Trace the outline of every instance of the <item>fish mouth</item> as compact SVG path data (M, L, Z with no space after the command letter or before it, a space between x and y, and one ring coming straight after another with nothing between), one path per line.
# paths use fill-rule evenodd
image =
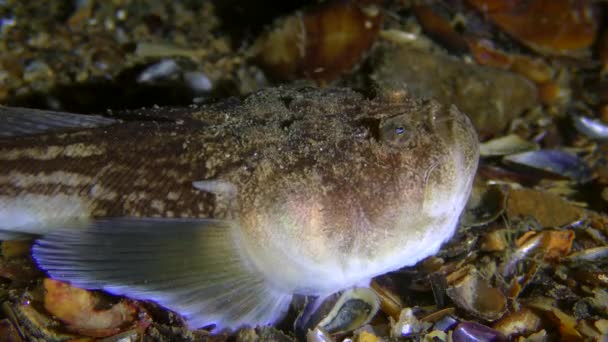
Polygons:
M456 107L453 106L440 117L436 117L433 123L437 135L446 145L446 155L444 155L444 162L454 163L454 167L458 174L464 175L475 172L477 168L479 157L479 143L476 131L471 121L467 115L459 111ZM429 170L427 177L432 178L433 169L437 169L436 167Z
M432 124L438 135L451 145L455 147L458 146L462 147L467 146L476 146L478 141L477 134L473 126L471 121L467 115L461 112L453 106L448 110L443 112L443 115L439 116L434 116L432 119Z

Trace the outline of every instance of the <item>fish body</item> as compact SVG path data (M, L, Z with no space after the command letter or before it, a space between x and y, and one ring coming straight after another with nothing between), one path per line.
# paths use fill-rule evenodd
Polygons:
M32 249L35 260L51 277L85 287L157 302L183 315L193 327L214 324L221 328L272 323L284 313L293 294L324 295L367 282L373 277L414 263L436 252L453 233L471 189L478 159L478 139L468 118L454 107L446 108L432 101L420 101L398 92L370 99L346 89L274 88L256 93L241 101L231 100L212 105L178 109L160 108L136 112L120 119L105 119L93 127L54 128L31 134L0 134L0 229L6 236L26 233L43 234ZM11 132L11 124L3 122L0 129Z

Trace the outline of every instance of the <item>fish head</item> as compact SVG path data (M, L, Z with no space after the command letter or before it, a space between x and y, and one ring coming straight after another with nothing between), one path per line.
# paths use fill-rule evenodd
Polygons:
M379 187L382 191L375 189L361 192L360 204L374 206L376 202L383 210L377 210L379 217L390 217L390 212L404 213L408 216L421 216L436 217L444 215L454 216L454 210L460 213L468 197L477 167L479 155L477 135L469 118L454 106L448 108L431 101L419 103L419 108L381 119L378 128L377 148L372 149L374 154L371 159L376 160L375 167L383 166L376 170L370 169L376 179L376 185L371 185L368 189ZM409 221L402 218L388 224L396 229L408 229ZM370 207L367 212L376 212Z
M344 235L351 238L349 248L353 256L365 255L365 259L380 264L387 262L392 265L386 269L412 264L437 251L440 245L453 235L459 217L469 197L479 158L477 134L469 118L454 106L444 106L430 100L414 100L398 93L401 97L390 99L403 107L401 111L384 113L380 112L377 126L369 126L373 138L365 153L367 162L352 174L350 182L353 191L342 196L355 199L353 205L361 215L346 228Z
M420 101L401 95L373 100L362 106L357 114L329 117L323 122L325 130L315 136L320 145L304 150L301 146L287 154L292 162L283 160L281 172L267 172L264 185L256 187L255 201L245 201L251 210L243 215L243 224L251 242L245 244L260 268L267 270L268 278L277 278L277 283L284 283L295 292L315 294L332 291L359 283L374 276L414 263L436 252L442 243L453 235L461 212L469 196L478 161L478 139L470 120L454 107L445 107L433 101ZM308 140L301 139L300 143L306 145Z

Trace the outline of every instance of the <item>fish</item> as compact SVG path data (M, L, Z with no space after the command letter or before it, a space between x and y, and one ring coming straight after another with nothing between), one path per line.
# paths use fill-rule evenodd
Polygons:
M87 289L96 289L135 299L153 301L181 315L190 328L209 327L220 330L272 324L283 318L294 295L324 296L357 286L368 286L373 277L413 264L436 252L454 233L470 193L479 158L479 141L469 118L454 106L444 106L433 100L414 98L405 91L391 90L371 96L343 88L278 87L261 90L241 99L231 98L216 103L180 108L152 108L100 115L85 115L0 106L0 232L5 240L35 236L32 258L51 278Z

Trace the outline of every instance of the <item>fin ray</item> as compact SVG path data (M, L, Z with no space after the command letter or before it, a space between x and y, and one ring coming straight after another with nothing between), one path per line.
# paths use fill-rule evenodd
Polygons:
M97 115L87 115L27 108L0 106L0 137L8 137L28 135L44 133L50 131L74 128L90 128L108 125L119 122L118 120Z
M291 300L291 294L282 292L272 287L259 272L250 268L237 249L233 236L235 227L226 221L211 220L135 219L122 218L92 221L85 227L58 229L37 240L33 248L34 259L51 277L89 289L102 289L114 294L145 300L152 300L183 315L193 328L216 324L217 328L237 328L243 325L256 325L273 323L282 316Z

